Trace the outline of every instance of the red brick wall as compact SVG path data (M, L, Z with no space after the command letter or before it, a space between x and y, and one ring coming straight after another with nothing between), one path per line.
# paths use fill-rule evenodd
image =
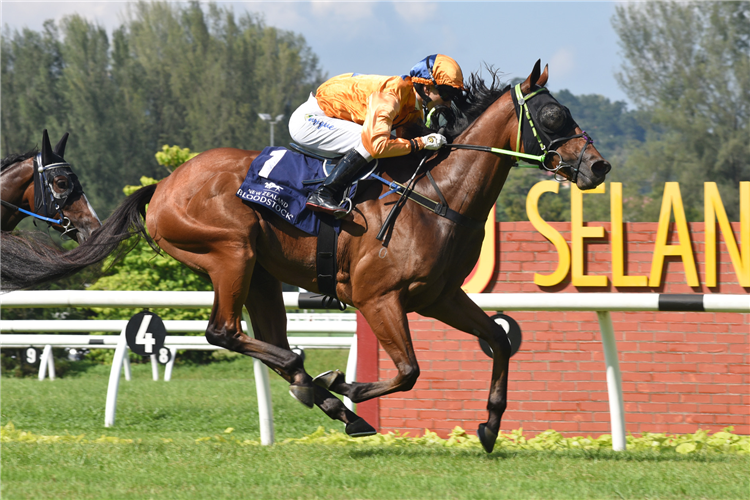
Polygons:
M627 431L631 433L656 432L682 433L695 432L698 428L715 431L732 424L738 434L750 434L750 313L612 312L612 316L622 372ZM509 402L501 427L504 432L521 427L533 434L551 428L570 435L611 433L603 351L595 312L508 312L521 326L525 343L510 363ZM439 322L413 314L408 318L422 375L413 390L381 397L377 405L363 406L369 420L383 432L395 430L420 435L426 427L444 436L457 425L472 433L485 419L491 364L474 337L452 329ZM486 292L553 292L720 293L747 294L750 289L739 287L722 236L718 236L719 287L688 287L680 258L668 257L664 265L664 276L660 288L575 288L570 282L570 274L561 284L551 288L538 287L533 281L534 272L549 274L557 267L557 252L528 222L498 223L496 274ZM626 223L626 275L649 275L657 227L656 223ZM611 276L609 223L589 223L606 229L606 238L586 241L586 273ZM692 244L701 283L705 278L702 223L690 224ZM381 347L377 354L377 378L392 378L397 372ZM552 224L570 243L570 222ZM735 238L739 240L739 224L734 224ZM374 347L369 350L370 359L375 356Z

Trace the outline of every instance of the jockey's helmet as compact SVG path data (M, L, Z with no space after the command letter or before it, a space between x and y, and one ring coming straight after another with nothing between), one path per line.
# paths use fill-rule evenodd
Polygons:
M460 92L464 87L462 70L456 61L448 56L440 54L434 54L426 57L413 66L409 74L413 83L417 83L427 85L435 85L439 89L451 93Z

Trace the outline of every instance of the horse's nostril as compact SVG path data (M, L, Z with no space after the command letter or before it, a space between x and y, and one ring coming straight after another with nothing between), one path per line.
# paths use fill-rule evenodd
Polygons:
M608 162L603 160L595 162L591 167L591 170L595 177L604 177L609 173L611 169L611 164Z

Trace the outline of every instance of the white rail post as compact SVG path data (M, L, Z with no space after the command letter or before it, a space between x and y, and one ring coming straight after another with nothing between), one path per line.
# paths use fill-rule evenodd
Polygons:
M49 355L47 359L48 365L48 375L50 380L55 380L56 376L54 360L54 354L50 345L46 347L50 347Z
M177 353L177 349L172 347L167 347L170 351L170 359L167 363L165 369L164 377L164 381L170 381L171 379L172 371L174 366Z
M621 374L619 366L617 348L611 316L609 311L597 311L606 365L606 376L608 391L611 424L612 446L614 451L624 451L626 447L626 436Z
M126 353L123 359L123 368L126 381L131 381L132 379L131 366L130 367L129 356L127 355L127 351L126 349Z
M259 360L253 357L253 364L259 412L260 436L262 445L271 445L275 441L272 404L268 368ZM246 334L253 334L250 318L247 312L243 308L243 318L246 324Z
M123 368L124 359L127 355L128 349L125 334L125 330L123 327L114 355L110 374L105 407L105 427L110 427L114 425L115 420L120 374Z
M43 350L43 352L39 361L40 365L38 376L38 378L41 382L46 376L47 370L50 365L49 359L52 357L52 345L46 345ZM50 379L54 379L54 367L50 372ZM52 362L52 366L54 366L54 362Z
M260 429L261 445L271 445L275 442L272 403L270 393L270 385L268 369L260 360L253 358L254 373L256 381L256 391L258 400Z
M156 358L156 355L152 354L150 357L151 364L152 370L152 376L154 381L159 381L158 362Z
M358 354L357 349L357 336L356 332L352 338L346 369L345 380L346 383L350 384L356 380L357 370L357 358ZM344 404L349 410L354 411L354 404L346 395L344 398Z

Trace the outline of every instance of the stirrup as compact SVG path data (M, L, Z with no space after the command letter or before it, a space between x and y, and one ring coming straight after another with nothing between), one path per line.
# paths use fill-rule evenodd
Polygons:
M343 219L349 217L353 209L353 204L352 200L348 197L345 197L344 199L339 206L343 206L347 204L348 202L348 208L347 210L343 212L337 213L334 212L334 216L338 219Z

